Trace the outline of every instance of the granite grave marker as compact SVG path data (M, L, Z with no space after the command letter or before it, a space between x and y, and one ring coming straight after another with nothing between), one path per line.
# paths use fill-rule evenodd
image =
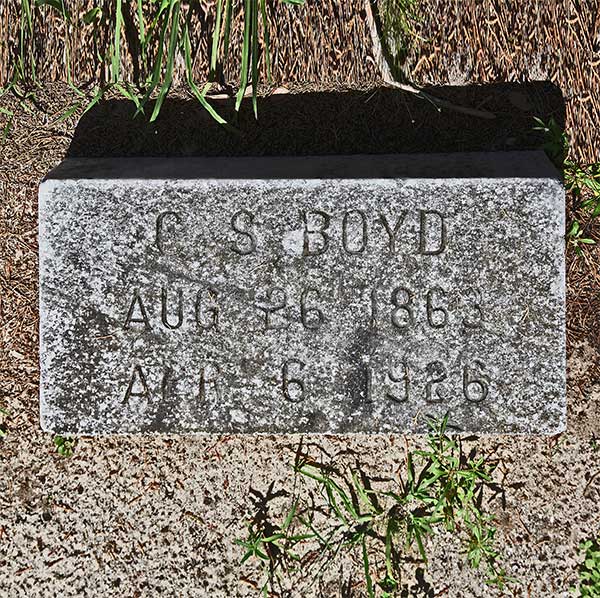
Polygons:
M404 432L425 430L424 416L449 413L451 424L466 432L555 433L565 428L565 374L564 192L556 172L540 151L472 154L271 158L67 159L43 181L39 194L41 418L44 429L73 434L141 432Z

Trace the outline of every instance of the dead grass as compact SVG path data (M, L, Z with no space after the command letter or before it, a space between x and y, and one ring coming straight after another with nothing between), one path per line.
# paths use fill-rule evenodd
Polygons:
M445 0L426 0L423 4L423 21L416 26L423 43L413 46L406 69L408 78L422 84L483 83L500 80L505 81L550 80L562 90L566 105L566 129L572 138L573 157L584 162L600 160L600 25L600 0L464 0L452 2Z
M57 157L65 152L69 143L66 125L52 125L54 110L25 112L15 104L10 106L17 113L9 140L0 150L0 405L8 409L13 430L24 431L39 424L37 409L33 404L37 394L39 373L38 358L38 302L37 186L47 171L55 165ZM65 100L55 99L56 113Z
M573 136L573 156L588 163L600 157L600 48L600 0L462 0L458 2L443 0L421 0L421 21L414 23L416 36L410 48L405 70L407 77L418 84L487 83L497 81L550 80L562 89L566 102L567 128ZM364 0L332 0L308 1L304 7L288 7L273 0L268 4L272 35L272 68L274 80L282 85L289 82L362 84L377 81L379 77L372 55L369 32L365 17ZM110 42L111 30L100 30L95 40L92 25L79 29L66 25L59 16L47 10L34 12L34 28L38 32L31 46L38 72L45 81L64 81L67 76L64 60L66 38L69 42L73 78L79 85L99 80L105 76L95 55L105 51ZM20 0L9 0L0 4L0 84L6 82L12 70L18 49L19 9ZM205 81L208 71L209 43L214 21L213 0L197 3L193 35L197 55L193 70L198 81ZM91 0L67 1L70 9L81 14L98 3ZM239 69L238 56L232 56L225 73L226 81L234 81ZM131 44L124 43L123 70L132 72ZM175 67L175 85L184 81L184 64ZM238 18L233 31L233 39L241 40L241 24ZM103 0L106 7L113 6L109 0Z
M271 28L271 65L274 79L281 82L296 80L306 81L351 82L366 78L372 80L377 76L375 67L369 59L368 32L361 10L362 0L322 0L306 3L305 7L288 5L272 0L268 4L268 18ZM32 48L38 70L46 81L63 81L67 79L67 69L64 60L67 39L71 57L70 68L75 82L81 84L103 78L96 52L105 53L111 42L113 32L108 27L100 30L95 40L93 26L66 26L62 18L52 10L34 11L34 30L38 32ZM205 81L208 75L211 38L215 19L215 0L194 3L193 27L191 31L193 46L198 50L193 73L199 81ZM8 0L0 4L0 38L3 42L0 47L0 84L8 80L18 48L19 21L17 17L21 0ZM65 3L75 14L81 15L94 6L103 5L109 14L115 4L109 0L76 0ZM234 2L237 17L232 27L232 38L239 48L244 25L240 19L241 1ZM225 79L232 82L238 75L240 55L234 52L226 68ZM125 72L133 73L132 43L123 43L122 63ZM181 63L176 65L174 82L176 86L185 82L185 66ZM124 8L125 23L135 17ZM266 74L263 64L263 79Z

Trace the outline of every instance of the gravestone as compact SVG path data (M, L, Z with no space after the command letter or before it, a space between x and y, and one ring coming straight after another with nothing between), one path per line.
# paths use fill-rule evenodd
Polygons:
M66 159L41 185L39 198L41 415L43 429L72 434L143 432L423 432L427 416L449 415L450 424L465 432L554 434L565 428L565 371L564 192L556 172L540 151L475 154L268 158L118 159Z

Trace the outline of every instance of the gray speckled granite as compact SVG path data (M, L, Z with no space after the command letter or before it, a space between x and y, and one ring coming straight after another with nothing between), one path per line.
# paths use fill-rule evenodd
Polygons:
M557 433L565 428L565 378L564 193L557 175L541 152L514 153L423 156L371 156L296 158L67 160L47 177L40 187L40 302L41 416L44 429L73 434L124 432L369 432L424 431L424 416L450 412L450 423L467 432Z

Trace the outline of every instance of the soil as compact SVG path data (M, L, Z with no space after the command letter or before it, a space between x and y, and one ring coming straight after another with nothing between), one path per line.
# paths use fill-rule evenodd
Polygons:
M495 121L482 121L463 115L439 111L409 94L381 88L371 67L350 66L351 56L337 59L341 69L319 65L317 49L308 52L315 65L306 78L343 72L344 83L299 82L303 71L289 71L295 83L281 76L291 93L273 95L261 102L258 124L246 107L238 124L241 134L233 135L217 128L184 92L175 92L155 125L131 119L131 106L113 97L82 117L59 118L77 96L63 83L48 83L37 89L33 101L4 96L1 105L15 114L0 156L0 406L7 409L6 436L0 443L0 596L257 596L257 570L239 563L243 550L232 541L245 535L244 521L255 512L250 491L288 490L293 481L292 468L299 436L135 436L80 438L70 459L57 455L51 436L40 431L38 411L37 186L44 175L66 155L204 155L477 150L537 147L541 139L530 127L532 115L553 116L575 137L575 155L589 160L600 155L598 132L598 3L489 3L450 3L430 1L427 17L418 27L426 41L409 55L415 79L445 86L431 90L457 104L487 108L498 115ZM600 432L599 250L592 246L580 258L568 250L568 429L560 437L488 436L468 440L468 447L500 461L494 477L504 492L484 494L484 506L498 517L498 548L508 573L521 581L504 594L526 597L565 597L578 580L579 543L600 531L600 480L596 439ZM407 551L402 582L405 596L488 597L503 594L485 585L484 573L469 569L453 535L441 533L428 541L429 564L426 568L415 551ZM371 476L392 475L403 468L407 449L417 447L423 439L395 435L313 436L307 450L318 460L328 454L343 461L350 453ZM300 571L288 581L289 596L362 597L360 553L337 559L321 581L315 585ZM368 48L368 36L359 9L350 17L329 2L322 9L346 34L352 20L355 48ZM544 59L536 60L538 78L525 58L535 43L548 45ZM274 517L282 510L286 501L282 497L269 504ZM589 228L589 235L598 239L598 226ZM555 83L527 83L532 77ZM229 112L232 103L223 101L222 109Z

